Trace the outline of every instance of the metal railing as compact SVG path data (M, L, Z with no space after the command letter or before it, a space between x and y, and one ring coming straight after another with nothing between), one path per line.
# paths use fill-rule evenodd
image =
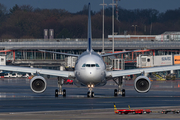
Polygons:
M74 42L83 41L87 41L87 38L78 38L76 39L72 38L74 39L70 38L58 38L54 39L0 39L0 42ZM171 40L167 39L161 40L162 39L157 40L149 39L140 39L136 38L138 39L124 39L118 40L120 39L115 39L115 41L124 42L180 42L180 39L175 39ZM92 38L92 41L102 41L102 38ZM110 41L111 43L112 39L105 38L105 41Z
M76 49L86 49L87 47L87 40L85 41L71 41L72 40L68 41L50 42L38 42L40 41L32 42L33 41L29 42L0 42L0 48L3 49ZM115 41L115 49L180 49L180 42L157 42L133 41L134 42L126 41L127 42L119 41ZM102 41L100 40L95 40L97 41L93 41L92 44L93 49L102 49ZM105 49L112 49L112 42L107 40L105 42Z

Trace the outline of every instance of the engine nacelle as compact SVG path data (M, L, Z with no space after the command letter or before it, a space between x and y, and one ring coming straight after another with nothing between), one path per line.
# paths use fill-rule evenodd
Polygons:
M37 76L33 77L30 81L30 86L32 91L36 93L41 93L45 91L46 90L46 86L47 84L45 79L41 76Z
M144 76L140 76L136 78L134 84L135 90L140 93L145 93L149 91L151 86L151 82L148 77Z

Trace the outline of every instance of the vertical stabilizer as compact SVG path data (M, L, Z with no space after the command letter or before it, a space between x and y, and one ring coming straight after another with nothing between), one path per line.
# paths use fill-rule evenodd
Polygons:
M88 7L88 46L87 51L91 52L92 50L92 45L91 40L92 38L91 31L92 33L91 28L91 7L89 2Z

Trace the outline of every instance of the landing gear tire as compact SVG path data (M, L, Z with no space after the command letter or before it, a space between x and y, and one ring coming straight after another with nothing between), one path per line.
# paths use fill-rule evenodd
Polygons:
M58 89L56 89L55 92L55 97L58 97Z
M114 96L117 96L117 89L114 89Z
M66 90L64 88L63 93L63 97L66 97Z
M125 97L125 89L122 89L122 97Z
M87 97L94 97L94 92L87 92Z
M94 97L94 92L92 92L91 95L91 97Z
M90 92L87 92L87 97L90 97Z

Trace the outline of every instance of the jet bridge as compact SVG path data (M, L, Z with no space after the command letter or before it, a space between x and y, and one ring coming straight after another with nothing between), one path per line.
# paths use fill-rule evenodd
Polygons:
M124 70L125 68L125 63L124 59L117 58L114 56L109 56L110 61L111 59L112 70Z

